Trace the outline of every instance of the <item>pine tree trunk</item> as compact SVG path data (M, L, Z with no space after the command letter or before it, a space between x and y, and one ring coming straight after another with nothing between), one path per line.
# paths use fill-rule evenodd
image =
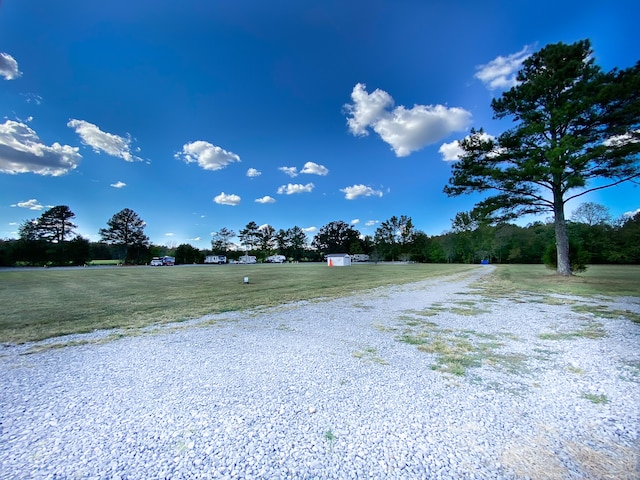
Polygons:
M563 205L562 201L557 201L554 209L554 213L557 257L557 269L556 273L559 275L568 276L572 275L569 256L569 244Z

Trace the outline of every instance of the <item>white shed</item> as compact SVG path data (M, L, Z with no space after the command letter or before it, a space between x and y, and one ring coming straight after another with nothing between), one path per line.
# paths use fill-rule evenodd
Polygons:
M338 266L351 266L351 257L347 254L330 254L326 256L327 262L328 267Z

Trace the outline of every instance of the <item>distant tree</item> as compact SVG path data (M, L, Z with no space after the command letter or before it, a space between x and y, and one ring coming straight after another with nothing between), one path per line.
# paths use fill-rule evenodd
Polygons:
M74 265L84 265L89 260L90 256L90 241L78 235L69 242L68 243L66 251L66 255L70 262Z
M149 239L144 232L145 222L131 209L126 208L113 215L113 216L107 223L108 228L101 228L99 231L102 241L108 244L122 247L123 251L123 257L125 261L135 260L140 262L149 245Z
M490 260L491 254L491 243L490 239L492 231L490 231L487 218L483 216L481 211L475 209L469 212L458 212L452 222L452 232L458 235L457 242L458 253L465 263L474 263L484 259Z
M616 263L640 264L640 211L634 215L625 217L622 225L618 227L611 242L614 247L609 250L609 256L608 261Z
M359 240L360 233L352 227L343 221L333 221L321 228L312 241L312 245L324 254L339 253L348 253L351 243Z
M21 223L18 229L19 238L24 241L35 241L40 239L38 227L38 223L36 219L32 219L30 220L26 220Z
M392 261L398 258L402 255L407 255L414 240L416 232L411 217L404 215L399 217L393 216L387 220L382 222L375 232L374 238L378 251L384 256L391 259Z
M506 220L524 215L551 212L554 220L558 275L571 275L568 238L564 208L568 201L592 191L614 186L639 176L640 126L640 61L632 68L604 73L594 63L594 55L588 39L569 45L561 43L549 45L527 58L517 76L518 84L491 102L496 119L512 117L518 124L495 139L482 130L474 131L459 143L464 154L452 166L452 177L444 190L450 197L474 192L497 191L495 195L480 202L477 207L501 220ZM595 179L607 179L608 183L590 184Z
M176 248L175 253L176 264L184 264L203 263L203 256L202 252L198 249L189 244L181 244Z
M270 255L276 247L276 232L273 226L267 224L259 227L257 236L258 248L264 257L266 257Z
M240 242L242 246L244 246L247 251L251 251L258 245L260 237L259 227L256 222L252 221L247 224L245 228L240 231L239 236Z
M37 221L37 230L40 238L53 243L61 243L74 234L74 229L78 227L70 221L76 216L68 206L56 206L44 212Z
M289 247L289 251L287 256L291 258L295 261L300 261L306 249L308 240L306 235L304 231L298 226L291 227L293 228L288 229L286 234L288 241Z
M571 219L575 222L582 223L591 226L602 224L608 224L611 220L611 216L607 207L603 205L592 202L588 202L586 203L582 203L577 209L573 211Z
M281 254L294 261L299 261L303 256L308 241L305 233L298 225L286 230L280 229L275 235L275 239L277 251Z
M213 252L219 254L224 254L228 251L231 244L231 239L236 236L236 233L232 230L223 227L218 231L213 233L211 244Z

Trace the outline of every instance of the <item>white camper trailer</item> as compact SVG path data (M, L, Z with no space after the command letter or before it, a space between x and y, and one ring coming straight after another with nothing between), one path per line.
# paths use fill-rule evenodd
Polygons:
M209 255L205 257L204 263L209 264L224 264L228 261L225 255Z

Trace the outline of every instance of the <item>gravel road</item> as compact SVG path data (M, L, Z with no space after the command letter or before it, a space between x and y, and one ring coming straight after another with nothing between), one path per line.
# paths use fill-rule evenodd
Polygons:
M314 478L503 479L625 479L640 478L640 325L619 315L604 319L600 309L640 312L640 297L586 299L521 294L510 298L487 298L470 286L493 269L481 266L471 274L373 290L334 300L303 302L273 308L221 314L189 322L124 333L99 332L25 345L0 347L0 479ZM468 361L454 374L445 349L451 348Z

